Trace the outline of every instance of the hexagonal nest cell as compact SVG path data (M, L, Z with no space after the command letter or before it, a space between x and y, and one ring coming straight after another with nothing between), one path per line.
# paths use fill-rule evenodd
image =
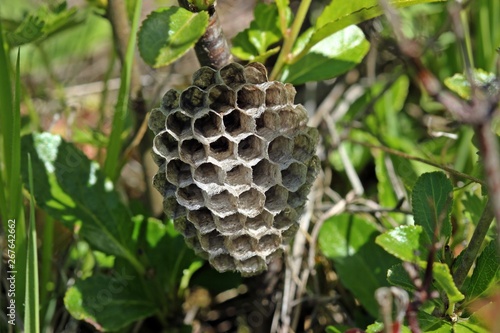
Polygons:
M278 82L268 82L266 67L258 62L244 66L233 63L219 70L203 67L193 75L193 84L181 92L170 90L163 97L160 107L153 110L148 125L155 134L153 156L159 168L153 184L163 196L164 211L174 220L175 227L184 235L187 244L219 271L237 270L245 277L261 273L275 256L279 256L298 228L298 220L312 183L319 168L319 161L314 152L318 139L317 130L306 126L307 114L302 106L293 104L295 89L291 85Z

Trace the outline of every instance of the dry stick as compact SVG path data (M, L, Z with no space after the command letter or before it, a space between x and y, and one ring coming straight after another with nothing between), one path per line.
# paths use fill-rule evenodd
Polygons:
M233 61L228 42L224 35L214 4L209 7L207 11L210 16L208 26L203 36L199 39L195 45L195 49L196 55L201 66L208 66L218 70ZM178 0L180 6L193 12L199 12L202 11L185 0Z

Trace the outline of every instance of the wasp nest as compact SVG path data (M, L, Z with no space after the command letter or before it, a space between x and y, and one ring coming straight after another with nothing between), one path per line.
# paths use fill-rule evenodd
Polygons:
M175 226L185 237L187 243L201 256L207 258L213 267L220 271L236 270L246 277L262 272L273 257L281 255L283 246L289 242L298 229L298 221L319 165L315 150L318 139L317 130L306 126L307 115L303 105L294 105L295 90L292 85L268 81L265 67L257 62L244 67L234 62L217 71L207 67L200 68L193 76L193 85L181 92L170 90L164 96L160 107L152 111L148 125L155 134L153 152L159 170L154 179L154 185L164 197L164 211L174 219Z

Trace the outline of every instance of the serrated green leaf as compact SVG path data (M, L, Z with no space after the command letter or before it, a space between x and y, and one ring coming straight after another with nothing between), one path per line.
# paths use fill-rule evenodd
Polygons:
M376 243L385 249L387 252L404 261L413 262L418 262L427 260L428 252L427 246L430 245L427 240L423 236L422 227L417 225L418 226L400 226L390 230L380 235L376 239Z
M262 62L266 60L271 55L277 53L280 49L273 48L274 52L269 52L268 48L281 40L283 35L281 30L280 23L279 11L276 3L268 4L258 3L254 10L254 18L249 27L236 35L233 40L233 46L231 51L234 55L243 60L256 61L258 60ZM286 25L288 25L291 15L287 6L287 10Z
M453 188L451 183L443 172L424 173L417 181L414 187L412 195L412 205L415 223L422 226L424 231L430 240L434 239L435 230L437 229L437 236L439 241L442 237L449 238L451 234L451 229L450 214L452 206L452 194Z
M445 320L431 315L423 311L418 311L417 316L420 328L421 328L422 332L431 333L452 333L452 326L449 322Z
M401 287L409 291L414 291L416 288L414 283L401 263L400 263L391 267L388 271L387 278L389 282L393 285Z
M435 281L440 288L440 289L444 291L448 297L449 301L453 303L459 302L466 297L459 291L454 282L448 266L443 263L439 263L435 262L433 265L433 277Z
M67 9L63 6L54 10L45 5L44 5L29 13L22 21L18 22L15 29L6 32L6 37L7 41L11 47L20 46L26 44L40 41L62 31L84 22L85 15L82 13L79 14L76 8Z
M386 278L387 270L399 261L390 255L375 243L375 238L379 233L374 225L354 215L342 214L328 219L320 230L319 239L319 246L323 253L334 262L336 271L341 281L358 299L372 316L376 317L378 313L378 305L374 297L374 293L377 288L389 285Z
M488 289L493 284L499 282L500 258L496 245L496 241L490 241L488 245L484 249L478 258L470 281L467 285L466 295L468 303L478 297L481 297Z
M309 43L308 49L325 38L341 30L350 25L357 24L380 15L383 13L378 1L376 0L350 1L337 1L333 0L323 11L316 21L315 26L316 30ZM390 1L391 5L397 8L401 8L421 3L438 2L447 0L395 0Z
M155 304L146 297L144 290L141 289L141 283L136 276L130 275L124 271L120 271L114 276L95 275L84 280L77 280L74 286L70 287L67 291L64 298L64 304L73 317L80 320L85 320L101 331L116 331L134 322L152 315L157 311Z
M454 92L464 99L470 99L471 95L471 88L470 83L467 79L465 75L461 74L456 74L451 77L446 78L444 82L447 87ZM476 69L473 71L473 75L474 83L479 87L484 87L493 95L499 93L500 87L496 80L495 74L487 72L481 69Z
M208 23L208 13L204 11L196 13L193 13L183 8L177 7L170 7L153 11L144 21L138 33L138 45L141 56L145 62L155 68L168 65L186 53L198 40L205 33Z
M34 194L38 205L55 218L60 220L70 229L74 228L76 223L81 223L80 235L96 249L106 253L116 255L125 258L141 273L145 270L128 248L131 238L133 225L129 211L121 202L118 195L110 181L106 180L97 163L91 161L79 150L73 145L63 140L60 136L47 133L35 134L22 137L21 145L22 157L22 176L26 183L28 175L27 170L27 153L31 155L34 172Z
M363 32L356 26L350 26L323 40L310 49L308 53L292 64L288 64L284 66L281 81L288 82L294 84L301 84L310 81L318 81L333 78L346 72L361 62L369 49L369 43L365 38Z

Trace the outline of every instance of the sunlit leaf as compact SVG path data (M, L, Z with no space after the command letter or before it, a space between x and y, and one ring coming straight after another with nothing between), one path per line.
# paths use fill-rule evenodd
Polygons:
M470 99L471 95L471 86L469 81L465 75L461 74L456 74L451 77L446 78L444 82L447 87L454 92L464 99ZM488 91L493 95L498 93L500 90L500 86L496 78L495 74L487 72L481 69L475 69L473 73L473 79L476 86L484 88Z
M141 56L144 61L155 68L168 65L186 53L198 40L205 33L208 23L208 13L204 11L197 13L193 13L183 8L177 7L170 7L157 10L151 13L144 21L138 33L138 45Z
M65 141L59 136L48 133L36 133L22 138L22 177L27 180L27 153L31 154L34 173L34 193L37 203L53 217L60 220L72 230L76 224L81 226L79 232L95 249L125 258L131 262L139 271L143 269L128 248L131 238L133 225L129 211L121 202L117 193L113 188L112 183L106 180L97 163L91 161L79 150L73 145Z
M283 71L281 78L282 81L297 84L301 84L310 81L317 81L329 79L335 77L344 73L356 66L364 57L369 49L369 43L365 38L363 32L356 26L351 26L334 34L323 40L310 49L309 52L295 63L285 65Z
M283 36L280 26L280 19L277 4L274 3L270 4L258 3L255 8L254 13L254 20L251 22L250 27L242 31L235 36L233 40L233 46L231 51L234 55L243 60L258 61L262 62L270 56L278 52L280 48L274 47L271 52L268 48L281 40ZM283 7L287 15L286 22L290 22L291 14L288 7Z

